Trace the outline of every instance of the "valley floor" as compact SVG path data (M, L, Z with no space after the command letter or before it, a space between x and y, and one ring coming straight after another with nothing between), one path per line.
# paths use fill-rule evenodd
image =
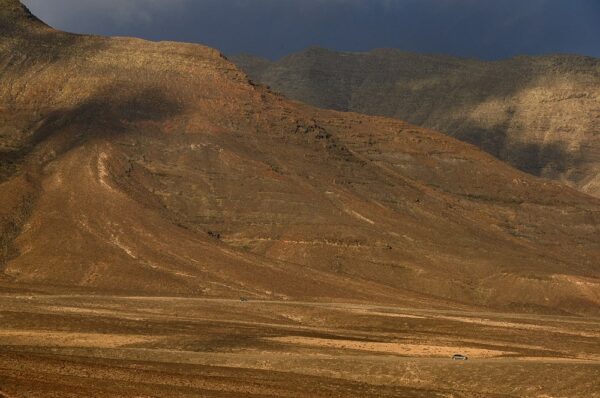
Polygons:
M7 291L0 294L0 397L425 397L600 397L600 319L468 311L390 307L364 304L227 300L40 294ZM469 361L452 361L452 354L467 354Z

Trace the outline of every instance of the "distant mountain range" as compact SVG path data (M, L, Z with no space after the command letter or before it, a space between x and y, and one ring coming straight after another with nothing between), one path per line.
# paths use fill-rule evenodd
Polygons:
M325 108L394 117L428 128L444 132L461 140L474 144L495 156L528 173L565 182L586 193L600 197L600 59L579 56L559 55L536 57L519 57L502 61L488 62L437 55L422 55L387 49L363 53L336 52L320 48L312 48L274 62L248 55L235 56L230 58L255 81L266 85L290 98Z

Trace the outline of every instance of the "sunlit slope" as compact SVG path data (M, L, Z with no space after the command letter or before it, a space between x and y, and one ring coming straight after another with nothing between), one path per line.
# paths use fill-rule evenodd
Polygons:
M600 202L564 186L540 180L513 169L466 143L396 120L322 110L289 101L249 82L245 75L213 49L197 45L147 42L137 39L78 36L54 31L28 15L16 1L1 0L0 39L0 155L1 163L0 210L3 278L11 283L156 295L189 295L207 297L255 297L364 300L437 305L449 303L540 311L596 312L600 303Z
M375 50L368 53L348 53L312 48L274 62L250 56L239 56L232 58L254 81L263 83L293 99L332 109L395 117L448 134L477 146L512 165L531 174L561 181L589 194L600 197L600 59L573 55L524 56L501 61L489 62L438 55L415 54L389 49Z

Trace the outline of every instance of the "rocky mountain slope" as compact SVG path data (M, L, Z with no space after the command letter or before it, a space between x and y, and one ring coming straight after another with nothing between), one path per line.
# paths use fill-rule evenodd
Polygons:
M559 184L523 174L470 145L447 136L394 119L324 110L293 102L249 82L247 77L215 50L197 45L72 35L52 30L30 15L16 0L0 0L0 271L0 290L24 285L39 289L68 289L148 295L366 300L431 306L458 305L541 311L597 312L600 304L600 201Z
M313 48L273 62L250 56L239 56L232 59L256 81L266 84L289 97L322 107L340 110L395 117L422 126L447 133L459 139L476 145L495 156L528 173L565 182L591 195L600 196L600 59L586 57L561 55L538 57L521 57L495 62L487 62L432 55L421 55L392 50L376 50L369 53L345 53Z

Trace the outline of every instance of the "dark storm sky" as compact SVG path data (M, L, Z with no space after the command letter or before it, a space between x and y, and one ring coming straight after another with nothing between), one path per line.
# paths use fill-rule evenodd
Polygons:
M219 49L227 54L250 53L270 58L275 58L315 45L339 50L358 51L387 47L419 52L429 52L490 59L503 58L521 54L539 54L552 52L573 53L600 56L600 0L23 0L33 12L52 26L65 30L83 33L135 36L155 40L172 40L203 43Z

